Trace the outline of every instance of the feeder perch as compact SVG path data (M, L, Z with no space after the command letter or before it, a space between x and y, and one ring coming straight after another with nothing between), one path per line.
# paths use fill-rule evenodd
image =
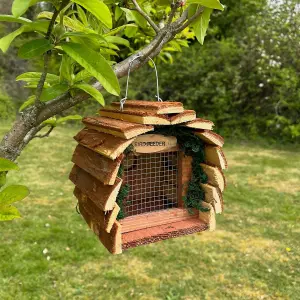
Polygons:
M78 144L71 159L74 165L69 178L75 185L74 195L77 199L80 213L105 247L113 254L117 254L126 249L184 235L215 229L215 214L221 214L224 208L222 194L226 184L222 170L228 167L222 148L224 141L222 137L212 131L213 122L196 117L195 111L185 110L181 102L159 102L130 100L126 102L121 110L119 102L114 102L100 110L97 116L83 118L84 128L74 137ZM196 142L196 146L188 143L189 138ZM197 192L191 190L196 184ZM197 179L200 173L201 179Z

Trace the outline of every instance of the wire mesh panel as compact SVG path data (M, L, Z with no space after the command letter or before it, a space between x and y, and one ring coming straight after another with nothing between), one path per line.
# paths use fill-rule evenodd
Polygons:
M124 161L124 182L129 185L129 193L123 204L124 208L125 216L129 216L177 207L178 207L178 152L165 152L161 153L145 154L136 155L132 153L129 154Z

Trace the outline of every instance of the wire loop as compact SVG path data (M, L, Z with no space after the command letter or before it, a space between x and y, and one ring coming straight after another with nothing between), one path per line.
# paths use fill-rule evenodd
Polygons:
M128 71L126 84L125 97L120 100L120 110L123 110L124 106L125 103L128 98L128 91L129 81L131 69L132 63L137 59L143 56L139 55L138 55L132 59L129 63L129 66ZM152 63L153 63L155 71L156 77L156 81L157 95L155 95L155 99L156 97L159 102L162 102L162 100L159 95L159 86L158 73L157 68L155 63L151 57L148 57L149 61L150 59Z

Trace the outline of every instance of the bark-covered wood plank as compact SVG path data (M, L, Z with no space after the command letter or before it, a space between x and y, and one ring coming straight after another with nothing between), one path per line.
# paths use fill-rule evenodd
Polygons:
M105 229L106 232L110 232L113 225L116 220L118 214L120 210L120 207L119 207L116 202L112 210L104 212L86 195L77 187L75 187L74 192L75 197L77 198L79 202L85 209L89 214L94 222L99 223L100 227Z
M182 126L195 129L212 130L214 125L214 123L212 121L200 118L196 118L196 119L183 124L182 125Z
M115 182L120 165L125 155L122 154L114 160L112 160L81 145L77 145L72 158L72 162L96 178L103 183L109 185L113 185Z
M209 130L202 130L200 131L195 131L194 134L202 139L205 143L216 146L223 147L224 143L224 138L221 136Z
M117 221L115 221L109 233L96 222L94 222L91 216L81 203L79 203L79 210L86 222L93 231L98 237L101 242L110 253L114 254L118 254L122 253L121 227L120 223Z
M222 202L223 204L222 194L219 188L213 186L209 184L204 184L200 183L201 188L202 188L205 193L205 197L204 201L210 203L214 208L216 214L221 214L222 212Z
M224 175L221 169L217 167L215 167L205 164L200 164L200 165L207 176L208 178L208 183L216 187L217 187L223 192L226 186L226 180Z
M128 140L108 134L96 131L97 130L89 129L85 128L78 133L74 138L77 142L86 147L107 157L113 160L117 158L121 154L122 154L127 147L132 143L134 139L130 139Z
M122 234L122 250L160 241L171 238L177 237L207 230L209 226L204 222L198 219L194 218L183 221L173 223L164 225L162 225L130 232Z
M171 125L179 124L194 120L196 117L196 112L193 110L185 110L181 113L172 115L168 115L170 122Z
M216 166L222 169L227 169L227 161L223 152L221 148L216 146L205 145L205 160L206 164L213 165L211 166Z
M115 204L116 198L118 193L121 186L122 180L117 177L114 185L105 185L100 181L82 169L75 165L74 165L72 169L69 177L72 182L85 194L102 210L105 211L112 210Z
M199 219L203 222L207 224L208 224L208 230L210 231L214 231L216 228L216 222L215 211L212 205L209 203L203 201L202 203L201 203L204 208L208 209L208 211L199 211Z
M142 111L146 112L145 111L154 113L159 114L163 114L180 113L184 111L183 104L180 102L166 101L161 102L159 101L155 101L133 100L127 100L124 105L123 107L123 111L129 110ZM111 104L111 108L116 110L120 110L120 102L112 102Z
M130 139L142 134L154 130L154 127L150 125L145 125L114 119L105 117L97 116L91 117L85 117L82 121L86 127L105 133L120 137L126 139Z

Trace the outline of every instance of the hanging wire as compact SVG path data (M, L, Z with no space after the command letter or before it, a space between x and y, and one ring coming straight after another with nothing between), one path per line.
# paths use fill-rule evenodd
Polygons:
M131 69L132 63L137 59L143 56L139 55L137 55L136 57L132 59L129 63L129 67L128 70L126 86L125 97L120 100L120 110L123 110L124 106L125 103L128 98L128 91L129 81ZM158 73L157 68L155 63L151 57L148 57L149 59L153 63L155 71L156 77L156 81L157 95L155 95L155 99L156 97L159 102L162 102L162 100L159 95L159 86Z
M79 204L78 201L75 208L77 213L80 214L82 213L79 211Z

